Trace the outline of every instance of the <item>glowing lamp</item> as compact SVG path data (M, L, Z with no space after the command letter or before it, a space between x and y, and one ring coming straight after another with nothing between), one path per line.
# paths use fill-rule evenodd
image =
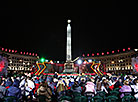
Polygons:
M28 54L31 55L31 53Z
M130 48L127 49L130 50Z
M125 51L125 49L122 50Z
M47 58L45 61L48 62Z
M2 51L4 51L4 48L2 48Z
M86 55L83 54L82 56L84 57Z
M86 55L89 56L89 54Z
M34 53L31 55L34 56Z
M12 50L12 54L14 51L15 50Z
M92 56L94 56L94 53L92 53Z
M118 52L120 51L118 50L117 50Z
M4 50L7 52L7 49Z
M87 61L91 63L92 61L92 59L90 59Z
M114 51L111 52L114 53Z
M80 58L77 62L79 65L82 64L82 60Z
M109 54L109 52L106 53Z
M15 53L17 53L17 50L15 50Z
M9 51L10 52L11 52L10 48Z
M22 54L22 52L19 53Z
M40 61L43 62L46 60L43 58L41 58Z
M26 52L26 55L28 55L28 52Z
M25 56L25 51L24 54Z
M104 55L103 51L102 54L103 55Z
M53 61L51 59L50 63L53 64Z
M99 53L96 54L99 55Z
M37 54L34 55L37 56Z

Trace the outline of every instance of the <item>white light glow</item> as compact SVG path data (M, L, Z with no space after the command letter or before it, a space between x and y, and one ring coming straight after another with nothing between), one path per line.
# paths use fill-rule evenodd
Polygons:
M88 62L92 62L92 59L89 59Z
M79 59L77 62L78 64L82 64L82 60Z

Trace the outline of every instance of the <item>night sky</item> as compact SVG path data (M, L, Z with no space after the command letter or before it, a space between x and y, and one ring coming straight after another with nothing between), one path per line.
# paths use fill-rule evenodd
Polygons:
M66 36L67 18L72 20L71 24L72 30L72 53L74 58L83 54L100 52L105 52L129 47L134 48L138 48L138 43L135 30L136 28L131 22L135 21L131 10L129 6L129 3L123 2L112 0L107 1L103 0L102 1L96 0L90 1L92 2L86 1L81 2L65 1L64 2L56 1L46 2L38 0L37 2L31 1L26 2L20 1L15 1L9 0L11 1L3 1L0 12L0 33L1 37L0 42L0 46L6 48L12 49L16 49L19 51L25 51L38 53L40 57L44 57L48 59L61 60L65 61L66 53Z

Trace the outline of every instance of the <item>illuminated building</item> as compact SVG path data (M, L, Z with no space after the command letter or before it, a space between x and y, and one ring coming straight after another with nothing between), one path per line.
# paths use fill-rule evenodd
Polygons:
M8 69L7 67L8 73L18 71L18 72L21 71L19 72L23 71L21 72L26 71L30 71L30 69L35 62L36 64L37 59L38 61L39 56L37 54L26 52L17 52L17 50L6 49L4 48L0 48L0 54L7 57L8 61Z
M122 53L120 50L107 52L105 53L102 52L101 55L98 53L94 54L93 52L92 56L88 56L88 53L86 57L83 53L83 60L97 60L102 62L100 63L103 63L105 68L104 69L105 72L109 72L117 74L117 73L121 73L119 74L123 73L124 74L133 73L133 67L131 63L132 62L131 58L136 57L138 53L138 51L136 49L132 50L131 51L129 47L127 50L125 49L122 50Z

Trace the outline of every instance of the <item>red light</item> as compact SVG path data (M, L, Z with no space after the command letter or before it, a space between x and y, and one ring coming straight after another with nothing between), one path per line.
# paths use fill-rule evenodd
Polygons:
M2 51L4 51L4 48L2 48Z
M117 50L118 52L120 51L118 50Z
M94 56L94 53L92 53L92 56Z
M37 54L34 55L37 56Z
M89 54L86 55L89 56Z
M22 52L19 53L22 54Z
M34 56L34 53L31 55Z
M17 53L17 50L15 50L15 53Z
M14 51L15 50L12 50L12 54Z
M28 52L25 54L28 55Z
M10 48L9 51L10 52L11 52Z
M102 54L103 55L104 55L103 51Z
M130 48L127 49L130 50Z
M25 56L25 51L24 54Z
M84 57L86 55L83 54L82 56Z
M31 53L28 54L31 55Z
M125 49L122 50L125 51Z
M99 53L96 54L99 55Z
M114 51L111 52L114 53Z
M109 52L106 53L109 54Z
M4 50L7 52L7 49Z

